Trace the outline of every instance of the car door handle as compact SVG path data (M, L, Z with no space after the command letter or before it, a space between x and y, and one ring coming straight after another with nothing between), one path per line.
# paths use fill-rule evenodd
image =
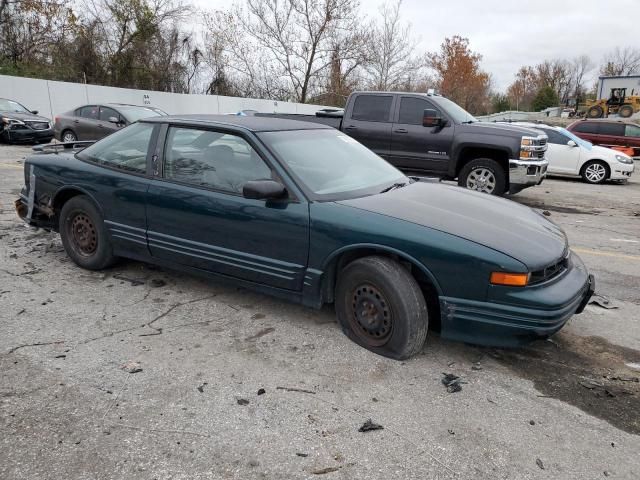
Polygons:
M403 128L399 128L401 129L396 129L395 128L394 133L408 133L408 130Z
M353 125L350 125L346 127L345 126L345 130L353 130L357 129L357 127Z
M74 120L75 125L76 124L79 124L81 122L78 120Z

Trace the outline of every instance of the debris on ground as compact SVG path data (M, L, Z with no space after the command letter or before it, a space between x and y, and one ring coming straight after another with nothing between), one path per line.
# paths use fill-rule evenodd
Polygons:
M138 362L130 361L121 366L121 369L131 374L142 372L143 370Z
M594 294L589 302L590 306L592 304L607 309L616 309L620 307L612 303L610 299L604 296L598 294Z
M635 371L636 371L640 372L640 363L625 363L625 366Z
M243 406L245 406L249 404L250 403L249 400L243 398L239 398L238 400L237 398L237 404Z
M547 210L543 210L545 211L542 211L542 214L545 216L551 216L551 212Z
M308 457L308 454L306 453L296 452L296 455L299 457L304 457L302 458Z
M160 288L165 286L166 285L166 281L161 279L152 279L150 283L152 288Z
M257 395L260 395L258 396L265 394L266 392L264 388L260 388L259 390L258 388Z
M320 475L334 472L338 471L341 467L328 467L326 468L320 469L312 471L312 474L316 475Z
M447 430L450 435L455 435L455 431L451 429L449 429Z
M145 282L141 280L133 278L128 277L122 274L115 274L114 273L113 278L123 281L121 282L126 282L130 283L131 286L136 286L143 285Z
M264 314L260 313L256 313L249 317L253 320L256 320L265 318L267 316Z
M363 433L365 432L384 429L385 428L381 425L373 423L371 419L368 419L358 430L358 431Z
M204 393L204 386L205 386L209 383L205 382L203 384L197 387L197 389L200 393Z
M292 387L285 387L279 386L275 389L291 392L295 392L312 394L316 394L316 392L304 389Z
M453 374L447 373L443 373L442 383L446 386L448 393L453 393L458 392L462 390L462 382L461 378Z
M58 359L62 359L66 358L66 355L65 354L61 354L54 357L54 358Z
M246 338L245 340L248 341L252 341L271 333L275 331L275 328L271 327L268 327L261 330L255 334Z
M543 463L541 459L539 458L537 458L536 461L537 466L541 469L544 470L545 468Z
M530 426L531 424L532 426L536 424L537 423L533 420L530 420L529 422Z
M481 362L477 362L472 365L471 369L475 371L481 371L483 368L480 363Z

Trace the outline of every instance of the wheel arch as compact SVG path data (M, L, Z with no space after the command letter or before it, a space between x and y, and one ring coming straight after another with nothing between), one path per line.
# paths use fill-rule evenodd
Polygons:
M606 179L609 179L611 176L611 167L609 163L609 162L601 158L591 158L589 159L583 163L580 169L580 176L584 175L584 172L588 165L595 163L599 163L603 164L607 172L607 176Z
M507 148L501 148L497 146L490 146L478 144L463 144L458 147L456 156L457 160L455 163L454 170L450 172L451 176L455 178L459 175L464 166L473 160L481 158L486 158L497 161L504 170L505 176L508 184L509 170L509 160L512 152Z
M348 264L360 258L376 255L389 257L404 265L419 284L428 306L431 326L436 330L440 330L440 314L439 297L443 296L443 292L439 283L429 268L412 256L392 247L376 244L363 243L343 247L331 253L324 262L320 286L320 304L334 303L334 292L339 272Z
M90 199L104 218L104 213L100 205L93 196L93 195L84 188L70 185L71 186L65 186L59 189L54 195L52 201L52 207L57 216L60 212L64 204L72 198L80 195L84 195L90 198Z

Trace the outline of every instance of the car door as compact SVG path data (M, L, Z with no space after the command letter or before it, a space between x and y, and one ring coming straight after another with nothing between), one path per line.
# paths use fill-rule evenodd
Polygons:
M582 147L573 142L573 146L568 144L571 139L555 129L546 129L541 129L548 137L548 148L545 156L549 163L548 170L551 173L568 174L579 174Z
M138 123L80 151L76 157L94 166L84 172L77 179L77 184L90 194L100 206L115 254L142 259L149 257L146 235L146 195L150 182L151 145L155 142L160 124Z
M160 259L249 281L289 290L301 290L308 258L309 240L309 212L307 203L292 197L279 201L267 201L243 198L242 187L247 181L270 178L282 181L256 145L246 134L225 130L172 126L167 129L163 152L158 155L163 159L162 166L152 182L147 196L147 215L149 246L152 255Z
M121 129L124 124L119 113L110 107L100 106L99 116L99 120L97 124L97 134L103 137L111 134ZM117 122L113 122L110 120L114 118L117 119Z
M417 172L423 171L434 172L447 172L450 156L450 151L453 140L454 126L451 121L444 127L423 127L424 110L429 109L436 110L441 118L446 120L446 116L431 102L426 99L415 96L401 95L395 109L395 122L392 127L392 136L390 158L390 162L403 170Z
M343 124L344 132L384 158L388 158L390 149L392 121L391 119L394 96L389 94L369 94L365 93L356 95L354 100L348 107Z
M80 108L80 117L74 120L76 134L79 140L96 140L103 137L98 136L99 106L95 105L88 105Z
M625 126L623 123L603 122L598 122L597 140L597 144L605 146L618 146L624 144L624 138Z

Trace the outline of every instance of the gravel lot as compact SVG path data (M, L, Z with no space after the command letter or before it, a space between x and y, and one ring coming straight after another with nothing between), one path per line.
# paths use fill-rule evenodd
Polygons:
M572 245L596 276L597 292L611 298L612 310L592 304L551 340L518 350L487 349L447 342L431 334L421 355L404 363L378 357L351 343L340 332L330 307L317 312L243 290L132 262L124 262L102 273L79 270L66 256L57 235L25 227L17 218L12 205L23 182L22 159L30 149L0 145L0 479L287 479L291 478L366 479L637 479L640 471L640 384L634 381L640 374L625 364L640 363L640 175L625 185L589 186L578 181L550 179L515 196L513 200L546 210L567 231ZM442 373L453 373L464 378L463 391L448 394L441 382ZM368 418L385 429L363 433L357 430Z

